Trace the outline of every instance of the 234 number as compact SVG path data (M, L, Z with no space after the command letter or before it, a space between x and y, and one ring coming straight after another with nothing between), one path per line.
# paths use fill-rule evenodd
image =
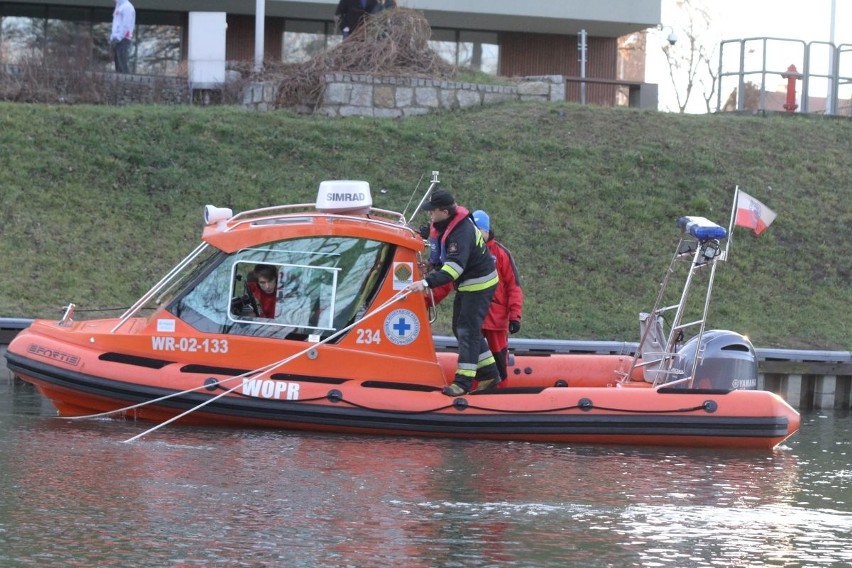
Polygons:
M381 335L378 329L371 330L367 329L358 329L356 343L361 344L377 344L381 343Z

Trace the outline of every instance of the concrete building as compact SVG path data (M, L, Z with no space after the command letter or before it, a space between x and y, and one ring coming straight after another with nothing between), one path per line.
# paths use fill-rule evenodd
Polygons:
M450 63L502 76L563 75L567 81L566 98L575 101L580 93L579 76L589 79L584 90L587 102L612 105L637 94L644 79L644 30L660 24L661 0L523 0L398 0L399 6L421 11L432 26L432 47ZM51 65L79 65L106 70L112 69L108 41L112 9L112 0L18 0L14 2L0 1L0 64L32 59ZM143 74L181 75L186 73L189 12L225 12L227 20L226 58L229 63L255 61L255 0L132 0L138 14L133 63L135 72ZM338 0L266 0L263 33L263 60L298 62L340 41L333 19ZM587 33L585 69L581 69L578 39L582 29Z

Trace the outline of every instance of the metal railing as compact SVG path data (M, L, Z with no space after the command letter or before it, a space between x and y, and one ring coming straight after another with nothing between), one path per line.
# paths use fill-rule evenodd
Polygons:
M722 41L720 45L717 98L717 111L727 110L746 111L781 111L824 114L834 116L852 116L852 44L835 45L824 41L805 42L801 40L770 37L755 37L742 39ZM770 101L770 97L779 93L778 89L770 89L768 83L773 78L790 81L791 76L795 84L797 107L785 109ZM749 100L749 85L757 88L757 101ZM726 108L730 95L735 101L734 108Z

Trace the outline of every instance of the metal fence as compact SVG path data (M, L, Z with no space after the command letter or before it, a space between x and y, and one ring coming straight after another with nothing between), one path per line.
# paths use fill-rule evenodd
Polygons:
M717 111L782 111L852 117L852 44L835 45L824 41L805 42L801 40L768 37L721 41L718 74ZM791 98L790 87L795 91Z

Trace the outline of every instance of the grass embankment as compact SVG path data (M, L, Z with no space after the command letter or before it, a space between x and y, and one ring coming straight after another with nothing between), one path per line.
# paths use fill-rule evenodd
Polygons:
M760 347L849 349L852 342L852 247L845 233L852 224L852 122L798 117L693 116L569 105L513 104L399 120L334 119L295 116L285 112L255 113L235 108L36 106L0 103L0 263L0 316L58 318L62 306L72 301L84 309L128 306L198 243L204 204L244 209L295 202L313 202L318 181L337 178L364 179L372 183L376 207L403 211L422 175L421 191L433 169L463 205L487 209L500 239L513 250L524 277L526 300L522 337L637 341L639 311L649 310L678 241L677 216L702 215L727 227L735 184L778 212L777 221L759 238L742 228L735 230L731 259L718 268L708 326L745 332Z

